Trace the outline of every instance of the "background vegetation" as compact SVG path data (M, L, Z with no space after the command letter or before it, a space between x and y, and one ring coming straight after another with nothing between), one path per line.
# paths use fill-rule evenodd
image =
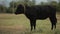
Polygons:
M9 5L9 7L3 6L5 5L0 5L0 13L14 13L17 7L17 5L21 4L25 4L23 5L28 4L26 5L31 6L36 5L36 1L35 0L29 1L31 0L21 0L23 1L20 0L16 1L18 0L14 1L11 1ZM53 5L57 8L57 12L60 12L60 2L55 1L47 0L49 2L42 2L37 5ZM60 0L57 0L59 1L60 1Z

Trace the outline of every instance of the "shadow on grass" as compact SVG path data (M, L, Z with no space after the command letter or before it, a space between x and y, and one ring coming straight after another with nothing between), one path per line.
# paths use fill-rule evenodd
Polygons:
M24 34L32 34L43 33L43 29L34 30L30 31L31 30L26 29L26 31L24 31Z

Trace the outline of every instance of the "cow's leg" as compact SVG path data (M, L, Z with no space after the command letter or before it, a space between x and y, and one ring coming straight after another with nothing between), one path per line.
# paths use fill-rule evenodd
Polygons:
M51 30L53 30L53 20L54 19L50 18L51 24L52 25Z
M54 18L55 23L54 24L56 30L56 28L57 18Z
M33 26L35 30L36 24L36 20L30 20L31 32L33 28Z
M36 21L35 19L33 23L34 25L34 31L36 28Z
M53 30L53 23L51 23L52 25L51 30Z
M30 20L31 32L33 28L33 22L34 21Z
M53 30L53 27L57 28L56 27L57 20L56 17L50 17L50 20L52 25L51 29Z

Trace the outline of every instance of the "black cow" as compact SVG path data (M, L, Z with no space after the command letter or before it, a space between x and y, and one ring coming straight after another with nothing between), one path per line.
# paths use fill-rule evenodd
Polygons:
M36 28L36 21L37 19L44 20L44 19L49 18L51 22L52 26L51 28L53 31L53 27L56 28L57 19L56 16L56 8L53 6L48 5L44 6L34 5L36 6L28 6L26 5L24 6L20 4L20 5L17 6L17 10L16 10L15 14L23 14L30 20L31 30L32 32L33 26L35 30Z

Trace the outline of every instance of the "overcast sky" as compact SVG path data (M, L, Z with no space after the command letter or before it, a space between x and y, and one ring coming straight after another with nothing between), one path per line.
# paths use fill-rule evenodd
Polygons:
M2 5L9 6L9 3L13 0L0 0L0 4ZM40 3L41 2L47 2L47 0L36 0L36 4ZM12 1L17 1L15 0L14 0ZM58 1L56 0L55 0L53 1Z

